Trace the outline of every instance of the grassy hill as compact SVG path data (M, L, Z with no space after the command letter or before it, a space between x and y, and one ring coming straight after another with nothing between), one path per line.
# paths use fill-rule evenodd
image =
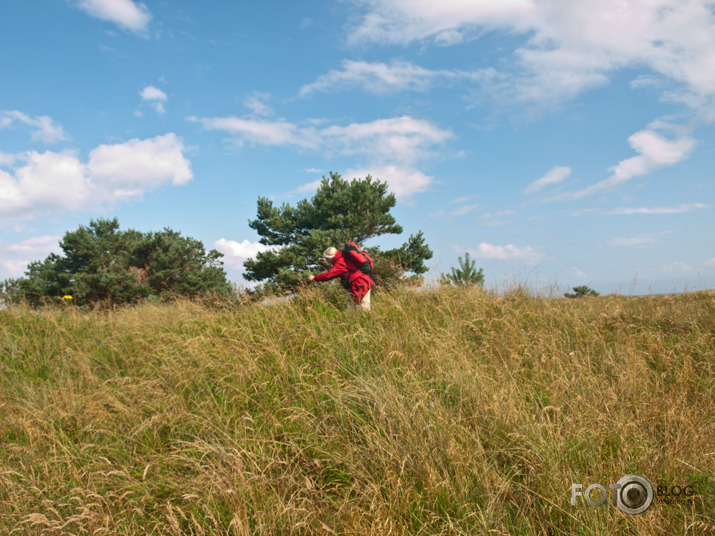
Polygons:
M606 296L573 300L540 299L518 291L502 298L482 291L445 288L436 291L376 293L369 315L343 309L343 296L306 291L290 302L228 306L181 301L168 305L145 305L106 312L85 312L74 308L33 310L15 307L0 312L0 534L94 535L99 534L234 535L267 534L444 535L703 534L715 531L715 292L655 297ZM572 483L608 485L631 473L643 475L656 486L692 486L693 496L657 497L647 512L631 517L610 504L571 506Z

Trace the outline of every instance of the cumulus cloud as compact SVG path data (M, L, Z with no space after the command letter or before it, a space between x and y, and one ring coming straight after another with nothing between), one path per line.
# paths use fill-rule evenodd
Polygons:
M16 161L18 155L8 153L4 153L0 152L0 167L13 165L12 164Z
M105 21L113 23L124 29L139 34L144 34L147 30L152 17L151 13L145 4L133 2L132 0L77 0L77 6L91 16Z
M418 170L408 166L391 165L387 166L379 166L362 169L350 170L345 173L345 178L349 179L360 178L364 178L369 174L374 178L388 183L391 192L395 194L397 198L403 199L408 198L415 194L427 191L434 180L434 177L426 175Z
M56 153L48 151L43 153L32 151L18 159L23 164L12 173L0 169L0 218L7 221L11 218L31 216L40 213L60 211L71 211L77 209L88 196L89 185L85 167L72 153Z
M141 95L143 100L152 101L160 101L165 102L167 99L167 95L161 90L153 86L147 86L141 91Z
M91 151L87 167L94 187L106 191L110 199L122 199L128 197L141 197L144 191L151 191L166 183L177 185L185 184L193 178L190 163L184 156L183 140L172 133L145 140L133 139L121 144L101 145Z
M563 166L556 166L539 179L529 184L521 193L528 194L535 193L548 186L560 183L567 179L571 174L571 168Z
M502 260L513 261L511 260L522 261L529 263L534 263L544 258L544 254L534 249L530 246L520 247L510 244L505 246L488 244L483 242L474 250L470 249L469 252L472 256L485 259Z
M12 111L0 111L0 130L11 127L15 124L21 124L31 128L31 137L33 141L39 141L47 143L55 143L61 141L65 141L69 138L61 126L48 116L38 116L32 117L16 110Z
M7 243L0 241L0 271L0 279L11 277L19 277L23 275L27 267L30 262L44 259L51 253L62 253L59 244L60 236L46 235L45 236L33 237L19 242Z
M183 156L184 148L182 140L172 133L145 140L134 139L124 143L99 146L90 152L88 163L83 163L74 153L38 152L33 151L15 158L15 167L5 170L0 168L0 220L7 221L14 218L29 218L47 214L89 209L130 199L138 199L145 193L168 183L177 185L186 183L193 177L189 161Z
M140 93L143 102L148 103L157 113L161 114L165 113L164 103L168 100L166 93L159 89L153 86L146 86Z
M281 120L272 121L265 119L229 117L207 118L189 117L189 121L199 122L205 129L221 131L230 135L232 141L240 146L246 143L270 146L291 146L300 150L319 151L327 155L351 155L363 157L367 162L372 175L387 181L395 195L406 196L425 191L433 179L417 169L418 163L434 155L433 148L442 144L452 137L452 132L441 129L429 121L403 116L361 123L321 126L310 124L303 126ZM363 167L349 172L358 175L363 174Z
M240 242L221 238L214 243L214 248L224 255L223 261L228 266L238 269L243 269L243 265L244 261L250 258L254 258L260 252L276 250L277 247L264 245L259 242L252 242L246 239Z

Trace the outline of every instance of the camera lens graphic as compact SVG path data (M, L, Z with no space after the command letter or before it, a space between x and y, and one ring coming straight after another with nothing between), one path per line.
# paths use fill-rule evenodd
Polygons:
M630 474L623 477L617 482L616 493L616 506L623 512L632 515L640 514L646 511L652 504L654 495L651 483L645 478L639 475Z

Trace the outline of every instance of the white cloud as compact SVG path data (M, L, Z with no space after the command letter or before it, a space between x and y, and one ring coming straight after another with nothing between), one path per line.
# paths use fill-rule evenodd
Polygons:
M606 83L611 72L628 67L645 68L682 84L687 90L678 92L682 97L711 96L705 103L689 97L690 104L701 106L711 105L715 89L715 17L711 2L702 0L604 0L597 2L564 2L551 0L356 0L365 8L363 17L349 35L349 43L355 45L367 42L405 45L418 41L443 45L454 45L491 30L502 30L523 35L527 43L515 51L504 71L506 78L506 92L521 100L552 100L570 98L582 91Z
M16 260L4 258L0 261L0 277L1 279L22 277L30 261L28 260ZM40 259L32 259L36 261Z
M568 271L568 272L576 277L583 279L584 279L588 278L588 274L580 269L576 267L570 267Z
M498 211L491 213L485 213L480 216L480 218L485 219L489 219L507 216L512 216L517 214L516 211L512 210L504 210L502 211Z
M260 252L267 251L276 250L277 247L264 245L259 242L251 242L246 239L240 242L221 238L214 243L214 248L225 255L223 260L226 265L237 269L243 269L243 265L244 261L250 258L255 258L256 254Z
M7 244L0 241L0 280L9 277L18 277L22 276L29 263L33 261L43 260L51 253L61 254L61 250L59 246L60 236L53 236L47 235L45 236L34 237L21 241Z
M167 102L168 98L165 92L153 86L146 86L140 93L143 102L147 102L156 112L161 114L165 113L164 103Z
M362 169L350 170L345 173L345 179L364 178L369 174L374 178L388 183L390 191L395 194L398 199L408 198L415 194L427 191L434 180L434 177L426 175L418 170L408 166L392 165L386 166L378 166Z
M145 140L133 139L122 144L100 145L92 151L87 165L93 186L106 191L111 199L120 199L128 197L141 197L144 191L153 190L166 183L177 185L185 184L193 178L190 163L183 155L185 149L182 140L173 133L168 134Z
M0 111L0 130L11 127L16 123L20 123L25 125L31 127L31 138L35 141L41 141L47 143L55 143L61 141L66 141L68 138L61 125L57 124L53 119L47 116L38 116L32 117L16 110L14 111Z
M111 22L122 28L138 34L144 34L147 30L152 16L146 5L142 3L136 3L131 0L77 0L77 6L91 16L106 21Z
M455 209L450 212L451 215L456 216L461 216L466 215L479 209L480 205L478 204L464 204L459 206Z
M4 153L0 152L0 167L13 165L12 164L17 160L17 155L6 153Z
M660 78L649 75L640 75L629 83L630 87L635 89L642 88L657 88L661 86L663 82Z
M715 258L710 259L703 262L707 266L711 267L715 267Z
M0 169L0 219L4 220L19 217L35 216L40 213L72 211L80 207L83 200L87 198L89 187L85 166L73 154L48 152L42 153L31 151L19 159L25 164L14 171L14 176Z
M673 207L624 207L610 210L605 212L605 214L620 215L627 215L642 214L646 215L667 214L677 214L693 212L699 209L711 208L710 206L702 203L694 203L690 204L683 204Z
M289 193L295 193L302 194L311 193L317 191L318 187L321 185L322 179L320 179L302 185Z
M417 40L433 39L437 43L444 46L462 42L472 32L479 27L489 27L510 26L515 24L533 9L529 0L444 0L437 2L430 0L362 0L369 10L358 27L351 32L348 42L355 44L367 42L407 44Z
M567 179L571 174L571 168L563 166L556 166L539 179L529 184L522 192L525 194L531 194L539 191L548 186L560 183Z
M335 90L361 88L371 93L382 94L407 90L416 91L427 91L438 79L475 78L479 75L460 71L441 70L437 71L426 69L409 62L393 60L390 64L378 62L371 63L362 61L344 60L341 69L332 69L326 74L319 76L316 81L301 88L300 95L305 96L317 91L327 92Z
M512 222L510 221L512 220L500 220L494 219L492 220L486 220L482 222L482 226L487 227L496 227L506 225Z
M298 148L321 149L343 155L358 154L367 155L380 160L396 160L404 162L410 162L421 159L430 146L443 143L452 136L450 132L439 128L429 121L404 116L396 118L381 119L365 123L353 123L345 126L335 125L319 128L311 125L303 127L283 120L247 119L234 117L202 118L190 117L188 120L201 123L205 129L222 131L232 135L234 140L240 145L246 142L271 146L294 146Z
M656 241L654 237L650 236L640 236L629 238L621 237L615 238L606 242L606 245L613 246L631 247L635 247L642 246L655 243Z
M345 126L331 125L319 127L314 125L302 126L282 120L249 119L233 117L205 118L190 117L189 120L202 124L205 129L222 131L232 136L232 141L239 145L250 143L269 146L291 146L297 149L319 151L327 155L352 155L365 157L367 166L349 171L346 175L363 176L369 174L388 182L392 191L399 196L406 196L425 191L434 180L417 169L418 163L434 155L432 148L453 137L451 132L441 129L429 121L403 116L389 119L381 119L365 123L353 123Z
M513 210L502 210L504 211L488 212L480 215L480 219L483 220L482 225L488 227L495 227L505 225L511 223L511 220L501 218L506 218L517 215L517 212Z
M270 99L270 94L263 92L255 92L244 99L243 103L250 111L253 115L262 117L271 116L274 114L273 110L270 106L266 104L266 101Z
M302 148L310 148L317 149L321 141L315 127L301 127L283 120L271 121L264 119L246 119L233 117L200 118L188 117L190 121L199 122L207 130L223 131L233 136L233 141L240 146L247 142L260 145L275 146L283 146L287 145Z
M635 177L642 176L663 167L676 164L689 157L695 146L695 140L688 135L685 129L656 120L645 129L638 132L629 137L629 144L639 155L624 160L612 168L610 177L579 191L560 195L557 199L577 199L600 192L611 190ZM666 138L661 131L668 131L673 134L673 138Z
M450 132L439 128L429 121L417 119L407 116L397 118L381 119L366 123L353 123L346 126L333 125L323 129L320 133L328 150L344 154L358 154L365 155L380 162L395 161L403 163L413 163L430 155L430 148L435 145L441 144L453 136Z
M16 158L17 166L9 172L0 169L0 220L5 221L15 218L31 218L46 214L60 213L77 210L91 210L100 206L142 196L144 192L153 190L167 183L184 184L193 177L189 161L183 156L184 144L174 133L145 140L134 139L121 144L101 145L90 152L88 164L82 163L74 153L39 152L32 151Z
M697 270L689 265L683 262L675 262L668 265L663 266L662 269L664 271L681 275L688 275L693 273Z
M47 235L45 236L35 237L16 243L8 245L5 249L8 252L24 254L30 254L41 253L48 254L51 252L60 253L59 243L60 237L58 236L53 236Z
M487 259L502 260L515 260L524 261L528 263L533 263L537 262L545 256L542 252L537 251L530 246L520 247L510 244L503 246L490 244L483 242L479 244L476 250L469 250L469 253L475 257Z
M152 101L160 101L164 102L168 99L166 93L159 89L153 86L146 86L140 93L143 100Z

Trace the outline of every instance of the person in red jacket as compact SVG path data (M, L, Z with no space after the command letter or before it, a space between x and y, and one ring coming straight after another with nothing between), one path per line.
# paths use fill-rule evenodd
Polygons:
M333 247L329 247L323 254L323 258L331 262L333 266L330 270L314 276L310 274L307 280L319 282L331 280L340 277L344 285L349 287L352 299L352 303L358 308L364 310L370 310L370 294L371 288L375 283L368 275L361 272L351 258L343 256L343 252Z

